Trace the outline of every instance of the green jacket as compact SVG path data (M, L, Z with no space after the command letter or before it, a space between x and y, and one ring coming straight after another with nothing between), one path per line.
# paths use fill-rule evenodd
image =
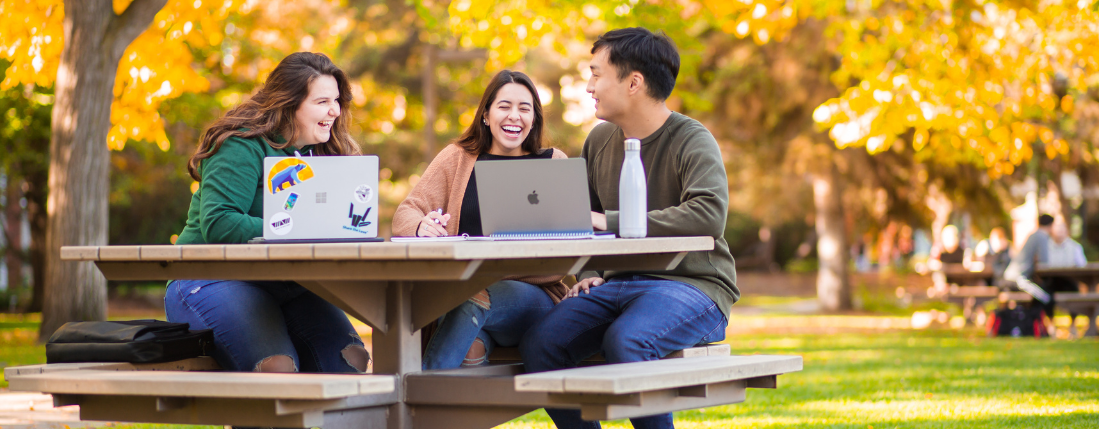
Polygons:
M720 150L714 137L701 123L674 111L666 122L655 132L642 140L641 157L645 169L648 195L647 235L651 237L670 236L709 236L715 239L715 249L707 252L690 252L675 269L668 271L640 272L583 272L579 278L598 276L608 279L616 276L642 274L691 284L711 298L728 318L731 306L739 299L740 293L736 285L735 264L723 235L728 211L728 181ZM600 124L588 135L581 156L586 159L592 210L606 214L608 230L617 232L619 228L618 195L619 179L624 157L624 135L619 127L609 122Z
M263 177L264 158L271 156L277 157L294 156L293 145L281 150L276 150L259 138L230 137L224 141L217 153L201 162L199 172L201 179L198 191L193 194L190 205L186 224L176 241L176 245L193 244L239 244L263 235L262 227L264 182ZM299 150L302 155L311 154L312 145Z

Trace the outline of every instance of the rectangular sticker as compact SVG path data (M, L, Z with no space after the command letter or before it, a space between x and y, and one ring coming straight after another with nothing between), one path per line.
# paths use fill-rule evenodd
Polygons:
M293 210L299 196L295 193L291 192L288 197L284 205L284 210L289 211Z

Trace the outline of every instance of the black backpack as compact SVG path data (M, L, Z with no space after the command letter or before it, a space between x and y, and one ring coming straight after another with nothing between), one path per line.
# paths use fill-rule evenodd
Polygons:
M1040 338L1049 336L1044 320L1044 310L1038 305L1017 305L1013 308L1005 307L997 309L989 320L988 331L989 336L1032 337Z
M69 322L58 329L51 337L46 345L47 363L92 362L115 362L148 363L166 362L206 355L213 350L213 334L211 329L191 331L187 323L173 323L155 320L122 321Z

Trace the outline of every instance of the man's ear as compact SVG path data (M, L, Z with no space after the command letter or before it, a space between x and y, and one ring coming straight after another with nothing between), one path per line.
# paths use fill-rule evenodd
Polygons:
M629 86L628 91L629 95L636 95L643 92L646 83L644 77L640 72L635 71L630 73L630 74L627 78L629 82Z

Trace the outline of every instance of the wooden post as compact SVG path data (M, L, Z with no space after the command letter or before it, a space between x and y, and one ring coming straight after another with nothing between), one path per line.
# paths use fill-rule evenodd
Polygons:
M386 321L389 329L384 334L375 330L372 336L374 365L373 370L375 374L393 374L398 376L398 389L403 389L403 375L421 370L420 332L412 328L411 303L413 283L401 281L390 282L386 292L387 308ZM389 414L388 425L389 429L412 429L412 421L411 408L402 401L389 406Z
M437 89L435 71L435 64L436 50L434 46L430 45L424 45L424 57L422 74L423 97L425 118L424 131L424 139L423 150L424 162L430 163L436 152L436 133L434 128L437 115Z
M437 135L434 127L437 120L438 100L438 90L435 73L435 68L439 62L455 62L476 60L486 57L486 51L482 50L462 51L441 51L430 45L425 45L424 50L424 57L422 73L422 85L425 119L423 152L424 162L430 163L437 151L436 147Z

